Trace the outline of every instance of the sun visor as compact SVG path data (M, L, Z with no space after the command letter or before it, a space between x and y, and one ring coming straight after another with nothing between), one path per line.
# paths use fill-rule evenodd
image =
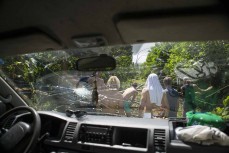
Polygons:
M5 55L18 54L25 53L33 51L35 52L39 51L48 50L59 49L63 47L57 42L48 36L44 34L40 33L34 33L32 34L23 35L21 36L9 37L5 39L1 38L0 41L0 45L1 55Z
M229 22L228 17L222 14L194 14L196 15L172 16L161 16L163 17L158 16L154 18L152 17L145 18L141 18L133 19L135 18L124 19L117 22L117 27L124 42L132 44L138 42L153 42L176 41L189 41L212 40L229 40Z

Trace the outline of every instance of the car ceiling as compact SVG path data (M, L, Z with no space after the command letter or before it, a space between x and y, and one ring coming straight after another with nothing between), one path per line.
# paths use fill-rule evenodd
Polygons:
M72 38L86 38L94 36L100 36L104 37L108 45L164 41L185 41L227 39L229 36L228 4L227 0L155 0L66 0L40 0L36 1L28 0L1 0L0 5L0 48L2 56L19 53L25 53L33 51L56 49L76 48Z

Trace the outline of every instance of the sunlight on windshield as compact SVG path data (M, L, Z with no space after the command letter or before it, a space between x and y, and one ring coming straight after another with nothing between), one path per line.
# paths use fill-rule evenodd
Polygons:
M67 109L75 110L80 109L88 111L98 111L104 113L117 114L121 116L151 118L158 117L162 118L175 117L185 117L186 113L190 111L197 112L210 112L218 115L227 120L229 119L229 48L228 41L208 41L204 42L163 42L117 46L112 46L97 48L78 49L50 51L0 58L1 75L22 97L31 106L38 110L43 110L63 112ZM116 59L117 67L114 71L96 73L94 72L80 72L75 70L75 63L78 58L98 55L102 53L110 55ZM93 103L93 89L95 86L95 80L99 95L98 104Z

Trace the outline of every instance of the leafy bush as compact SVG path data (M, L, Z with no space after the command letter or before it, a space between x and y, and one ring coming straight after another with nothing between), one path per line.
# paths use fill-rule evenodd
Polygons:
M229 121L229 96L227 96L227 98L223 100L223 106L225 107L217 107L213 112L222 117L222 119L226 120L224 121Z

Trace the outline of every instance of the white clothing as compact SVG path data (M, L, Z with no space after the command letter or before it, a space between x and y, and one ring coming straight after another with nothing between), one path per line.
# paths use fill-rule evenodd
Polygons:
M150 99L151 103L155 103L157 106L161 106L161 102L163 94L163 89L160 83L157 75L153 73L149 75L146 82L146 87L149 91Z
M150 118L151 120L151 113L144 113L143 116L143 118Z
M196 126L182 127L177 127L175 131L178 138L183 141L192 142L205 145L218 144L224 146L229 146L229 137L224 133L219 130L219 129L211 127L199 125L194 125Z

